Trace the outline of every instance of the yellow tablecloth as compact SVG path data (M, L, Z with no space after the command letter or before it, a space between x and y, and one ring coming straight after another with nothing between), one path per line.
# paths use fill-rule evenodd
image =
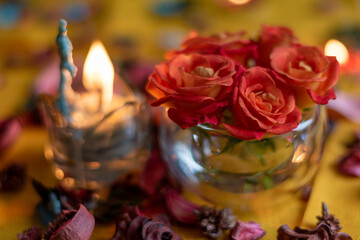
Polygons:
M283 224L287 224L291 226L300 225L306 227L313 226L316 222L316 216L320 214L322 201L326 202L331 212L339 218L344 231L351 235L354 240L360 239L360 231L358 227L360 220L360 178L345 177L336 172L334 165L346 152L345 144L357 126L348 122L344 121L338 124L327 142L320 169L315 181L312 194L308 203L303 202L294 197L280 208L263 210L251 215L239 215L238 218L245 221L252 220L258 221L267 232L263 240L276 240L276 229ZM35 206L40 200L31 185L30 179L34 178L50 186L54 186L56 181L52 174L50 165L45 161L43 153L43 146L47 139L47 133L43 128L25 128L21 137L17 142L5 155L0 162L0 168L11 162L18 162L26 164L28 176L25 186L22 190L16 193L0 193L0 239L9 240L16 239L16 234L34 225L41 226L35 212ZM98 240L110 238L114 231L114 225L106 225L96 224L95 230L91 239ZM204 239L198 230L175 226L173 228L186 240L197 240Z

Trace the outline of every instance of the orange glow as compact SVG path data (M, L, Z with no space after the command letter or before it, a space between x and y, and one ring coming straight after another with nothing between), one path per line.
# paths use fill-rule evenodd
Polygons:
M230 3L234 5L242 5L247 3L251 1L249 0L228 0L229 2Z
M349 58L349 54L347 49L340 41L333 39L332 39L328 41L325 46L325 55L330 56L336 56L337 59L339 63L343 65L343 64L347 63Z
M112 99L113 93L114 68L108 55L103 45L100 41L96 41L92 43L84 64L83 77L83 83L85 88L89 91L101 91L101 104L104 109L109 105Z

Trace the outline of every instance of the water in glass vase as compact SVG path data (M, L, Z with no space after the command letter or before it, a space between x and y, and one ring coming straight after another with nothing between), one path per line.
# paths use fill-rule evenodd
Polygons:
M253 201L255 197L258 200L260 195L265 195L274 202L281 195L292 194L311 182L317 170L324 144L326 115L323 107L317 106L305 113L302 121L296 129L286 134L273 136L266 136L261 140L255 140L247 141L238 139L230 135L224 129L216 129L203 125L184 130L177 126L168 119L164 118L164 124L160 131L160 142L164 157L171 172L185 188L218 205L236 208L245 200Z

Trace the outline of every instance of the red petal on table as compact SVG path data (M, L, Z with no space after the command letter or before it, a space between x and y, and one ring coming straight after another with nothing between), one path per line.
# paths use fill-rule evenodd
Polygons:
M235 226L232 230L230 239L233 240L254 240L259 239L264 236L266 232L264 231L258 223L252 221L248 222L237 221L236 225Z
M199 220L195 214L194 211L198 210L201 208L197 205L192 203L184 198L178 193L174 190L172 189L168 189L165 197L166 199L166 203L168 210L173 217L177 220L182 223L189 224L193 224L199 222Z
M165 166L163 162L160 157L159 150L155 149L152 153L151 157L148 160L144 169L144 170L139 179L139 185L142 189L146 191L146 193L150 195L154 194L157 188L159 183L165 176Z
M18 119L14 118L10 118L0 122L0 154L14 142L19 136L22 130L21 124L20 123Z
M94 216L82 205L80 203L80 206L73 217L53 233L49 240L89 240L92 233L94 228L95 222Z
M348 155L339 162L338 167L339 171L344 174L347 175L351 176L360 177L360 149L353 149L350 153L349 155Z

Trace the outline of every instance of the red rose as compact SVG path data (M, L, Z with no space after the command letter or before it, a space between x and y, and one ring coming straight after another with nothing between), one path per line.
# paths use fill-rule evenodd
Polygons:
M260 67L254 67L245 71L240 77L235 84L231 109L233 120L233 124L223 124L230 134L241 139L247 140L256 138L260 140L265 133L278 134L282 134L288 132L297 127L300 122L302 116L300 110L296 107L294 95L288 86L277 78L270 70Z
M294 92L299 106L307 105L309 101L306 92L304 95L305 89L313 101L319 104L327 104L330 99L335 99L336 97L333 88L338 79L339 69L339 64L335 57L329 57L324 55L318 48L298 45L285 47L279 47L274 49L271 55L271 66L287 83L294 87Z
M228 57L232 59L237 63L244 66L248 65L248 60L257 58L257 45L249 40L243 39L245 32L240 32L231 34L229 33L225 33L214 35L207 37L198 36L196 32L193 32L182 44L182 49L180 50L171 51L166 54L166 59L170 59L179 54L199 53L200 54L211 54L222 55Z
M157 65L146 86L147 91L154 96L158 100L153 101L151 105L156 106L164 104L169 107L168 116L183 128L185 128L206 122L213 124L218 124L219 118L219 113L228 105L230 100L233 82L232 76L235 72L234 62L230 59L219 55L203 55L195 54L187 55L181 54L176 56L172 60Z
M258 64L262 66L270 66L270 55L274 48L278 47L279 46L290 46L290 45L298 43L298 39L296 38L291 30L285 27L281 27L263 26L260 32L260 36L258 44L258 48L259 55Z

